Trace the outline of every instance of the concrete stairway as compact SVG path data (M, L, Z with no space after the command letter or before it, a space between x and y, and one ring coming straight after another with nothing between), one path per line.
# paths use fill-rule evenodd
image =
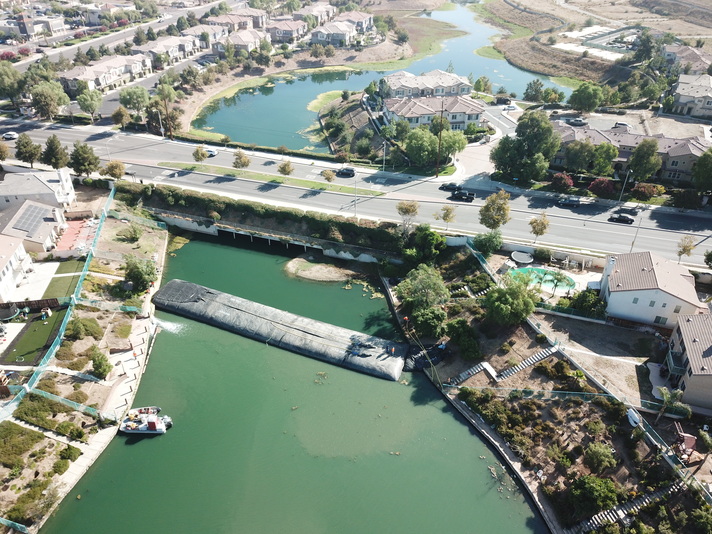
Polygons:
M516 373L541 361L557 351L557 349L553 347L548 347L523 361L517 365L503 371L496 376L496 380L500 381L505 379Z

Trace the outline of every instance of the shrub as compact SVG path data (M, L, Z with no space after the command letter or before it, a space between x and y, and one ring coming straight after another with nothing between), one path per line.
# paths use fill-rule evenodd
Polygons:
M635 186L631 191L631 194L635 199L647 201L656 196L659 196L665 193L665 188L661 185L654 184L642 182L638 182Z
M511 351L511 347L509 343L505 342L500 347L500 351L505 354L509 353Z
M542 263L547 263L551 261L551 250L546 248L536 248L533 253L533 257L537 262Z
M474 239L475 247L481 252L483 256L488 257L502 247L503 243L501 232L497 230L493 230L484 234L478 234Z
M70 460L71 461L75 461L82 454L81 450L71 445L67 445L67 447L61 451L60 450L59 457L62 459Z
M53 465L53 470L52 468L53 473L60 475L67 471L69 467L70 463L67 459L58 459Z
M556 173L552 178L551 184L553 191L564 192L568 192L573 186L573 181L570 175L566 173Z
M477 359L481 357L478 336L473 327L469 325L467 319L461 318L446 323L445 328L448 335L451 339L459 348L462 356L467 359Z
M64 341L60 347L57 351L55 355L56 358L61 361L69 361L73 360L76 356L73 350L73 343L71 342Z
M411 315L413 326L418 334L425 337L439 338L443 332L443 325L447 317L446 312L439 308L432 307L430 308L422 308L414 311Z
M602 198L611 198L614 196L615 190L614 182L612 180L605 178L598 178L594 180L588 188L589 191Z
M535 338L538 343L543 344L547 342L547 337L545 334L541 333L540 333L536 335L536 338Z
M103 330L95 318L77 318L69 321L65 332L65 338L73 340L79 340L88 336L92 337L96 340L100 340L103 335Z

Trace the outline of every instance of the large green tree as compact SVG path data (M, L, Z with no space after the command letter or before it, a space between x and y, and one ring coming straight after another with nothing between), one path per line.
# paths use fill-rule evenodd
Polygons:
M79 141L74 142L74 148L70 155L69 166L77 175L85 175L88 177L93 172L97 171L100 167L100 159L94 152L93 148L87 144Z
M64 147L61 143L59 138L55 133L47 139L44 150L41 156L41 162L55 169L66 167L69 161L69 155L66 147Z
M501 326L520 324L535 310L535 303L539 300L535 291L528 288L526 283L510 276L504 276L502 285L491 289L485 297L486 319Z
M138 258L132 255L124 255L125 269L124 279L133 284L133 291L139 293L146 291L150 287L151 283L157 281L157 275L155 265L151 260Z
M662 159L658 152L658 143L656 139L650 138L645 139L634 149L629 161L629 167L637 181L646 181L658 171L662 165Z
M712 147L702 154L695 164L692 170L692 177L694 185L698 191L707 191L712 190Z
M524 100L532 102L541 102L543 99L543 93L544 87L542 81L536 78L527 84L523 97Z
M121 105L112 113L111 118L113 123L120 126L123 129L131 120L131 116L127 109Z
M119 94L119 102L123 107L136 113L140 119L149 103L150 97L147 89L139 85L134 85L121 90Z
M437 147L438 143L437 138L429 130L421 128L416 128L409 133L405 141L405 150L409 159L414 166L424 167L435 161L437 154Z
M32 169L34 165L34 162L39 160L42 154L42 145L33 143L29 135L25 133L21 133L16 141L15 150L15 156L18 160L31 165Z
M17 107L17 101L23 90L23 75L15 66L8 61L0 61L0 98L6 98L10 100L14 107Z
M575 140L565 146L566 168L571 171L578 172L587 170L591 162L594 158L595 150L595 146L588 140L581 141L579 140Z
M396 287L396 293L408 310L415 310L429 308L441 305L445 303L449 300L450 294L439 272L432 267L425 264L422 264L409 272L405 279Z
M607 468L615 466L617 462L608 444L593 442L587 447L584 454L584 464L591 469L592 472L600 474Z
M561 141L560 136L554 131L553 126L546 113L541 111L529 111L524 113L517 124L516 131L517 138L521 140L524 151L521 156L525 158L531 157L540 152L548 162L552 159L559 149Z
M55 81L47 81L39 84L31 89L32 105L36 109L40 116L47 118L51 120L58 114L60 109L70 103L70 99L66 94L61 84Z
M569 499L577 519L590 517L603 510L613 508L618 502L615 484L609 479L602 479L595 476L587 475L576 478L571 487Z
M85 91L76 97L77 103L82 111L90 114L92 122L93 124L96 112L100 109L103 99L103 94L98 90L92 90L90 91Z
M509 203L510 196L508 192L501 190L496 193L494 193L488 197L479 212L479 222L490 230L495 230L507 223L510 219L509 214L510 210Z
M576 89L571 94L568 101L573 109L584 112L590 112L600 105L603 100L603 92L599 85L589 82L585 82Z
M174 125L170 120L171 105L177 98L177 94L171 85L164 83L160 83L156 90L156 98L162 103L164 115L166 117L165 126L169 137L172 141L174 133Z
M607 142L603 142L596 146L594 150L593 167L593 172L600 176L606 176L612 174L613 170L612 163L614 159L618 157L619 152L617 147L612 144Z

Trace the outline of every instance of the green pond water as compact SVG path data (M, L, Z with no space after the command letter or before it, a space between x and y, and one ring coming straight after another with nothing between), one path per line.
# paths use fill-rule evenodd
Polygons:
M501 473L502 483L492 478L487 466L499 466L499 461L422 375L404 373L407 385L373 378L278 349L206 325L164 313L157 314L163 330L158 336L135 405L158 404L176 423L165 436L145 438L118 436L42 528L42 534L207 532L212 533L267 533L466 532L544 533L547 528L509 477ZM282 275L288 257L271 253L284 247L238 248L195 240L171 257L165 277L185 279L304 315L391 338L396 335L383 299L372 299L358 286L345 291L340 284L323 284L293 280Z

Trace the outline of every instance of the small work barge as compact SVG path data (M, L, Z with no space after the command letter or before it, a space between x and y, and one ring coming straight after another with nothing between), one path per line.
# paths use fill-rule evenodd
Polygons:
M280 310L183 280L174 279L169 282L154 295L153 302L158 309L200 321L274 346L377 377L397 381L400 377L410 345L385 340Z

